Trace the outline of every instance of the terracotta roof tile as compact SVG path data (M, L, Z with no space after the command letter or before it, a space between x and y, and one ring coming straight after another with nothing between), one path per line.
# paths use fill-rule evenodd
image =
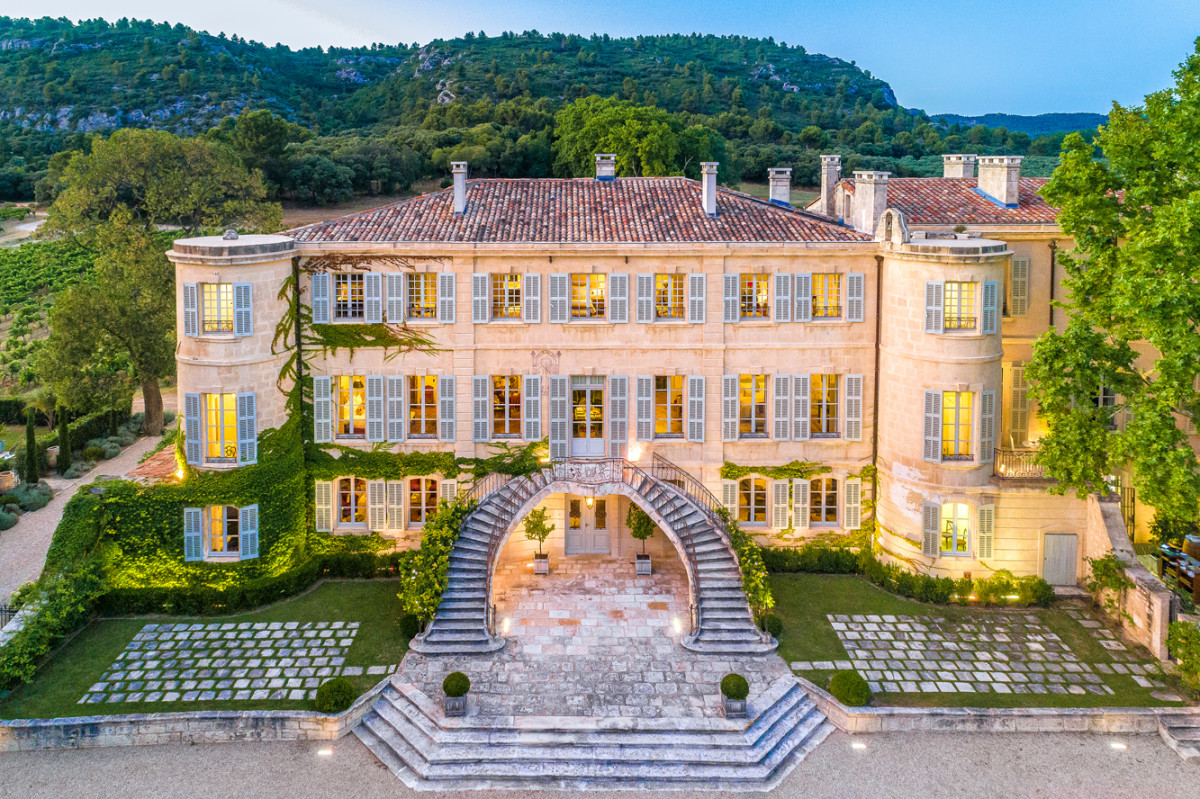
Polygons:
M1003 208L975 192L978 181L974 178L935 178L892 178L888 180L888 207L903 212L909 224L1053 224L1057 222L1058 209L1045 201L1038 192L1048 179L1025 177L1019 179L1018 207L1014 209ZM841 182L853 190L853 179L848 179Z

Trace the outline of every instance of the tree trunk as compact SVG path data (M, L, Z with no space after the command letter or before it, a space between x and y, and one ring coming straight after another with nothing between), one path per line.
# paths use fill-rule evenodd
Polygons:
M141 385L145 406L143 427L146 435L160 435L163 429L163 403L158 378L142 380Z

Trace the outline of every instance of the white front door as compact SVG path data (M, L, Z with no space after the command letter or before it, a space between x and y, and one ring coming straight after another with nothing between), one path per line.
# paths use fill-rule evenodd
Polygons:
M571 376L571 434L570 457L599 458L605 455L604 410L605 378L601 376Z
M610 511L616 504L605 498L594 498L591 508L584 497L568 496L565 541L565 550L567 555L589 554L610 554L610 526L612 522Z

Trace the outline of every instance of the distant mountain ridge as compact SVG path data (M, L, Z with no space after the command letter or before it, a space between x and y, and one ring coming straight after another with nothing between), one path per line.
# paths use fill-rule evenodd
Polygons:
M930 114L930 119L943 120L949 125L957 124L967 127L982 125L992 128L1004 127L1012 132L1022 132L1032 136L1046 135L1090 129L1107 122L1107 115L1088 112L1054 112L1035 115L1020 115L1001 113L992 113L975 116L952 114Z

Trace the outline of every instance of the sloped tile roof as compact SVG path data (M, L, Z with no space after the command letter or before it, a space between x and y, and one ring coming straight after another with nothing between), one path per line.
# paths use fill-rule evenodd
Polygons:
M621 178L611 182L589 179L468 179L466 213L453 215L451 188L348 216L286 231L299 242L566 243L664 243L853 242L870 241L870 237L803 211L781 207L743 193L718 188L716 218L708 218L701 209L701 183L683 177Z
M1046 182L1045 178L1019 177L1018 207L1013 209L1001 207L975 192L978 180L974 178L892 178L888 180L888 207L903 212L909 224L1055 224L1059 210L1045 201L1038 192ZM853 190L853 179L841 181Z

